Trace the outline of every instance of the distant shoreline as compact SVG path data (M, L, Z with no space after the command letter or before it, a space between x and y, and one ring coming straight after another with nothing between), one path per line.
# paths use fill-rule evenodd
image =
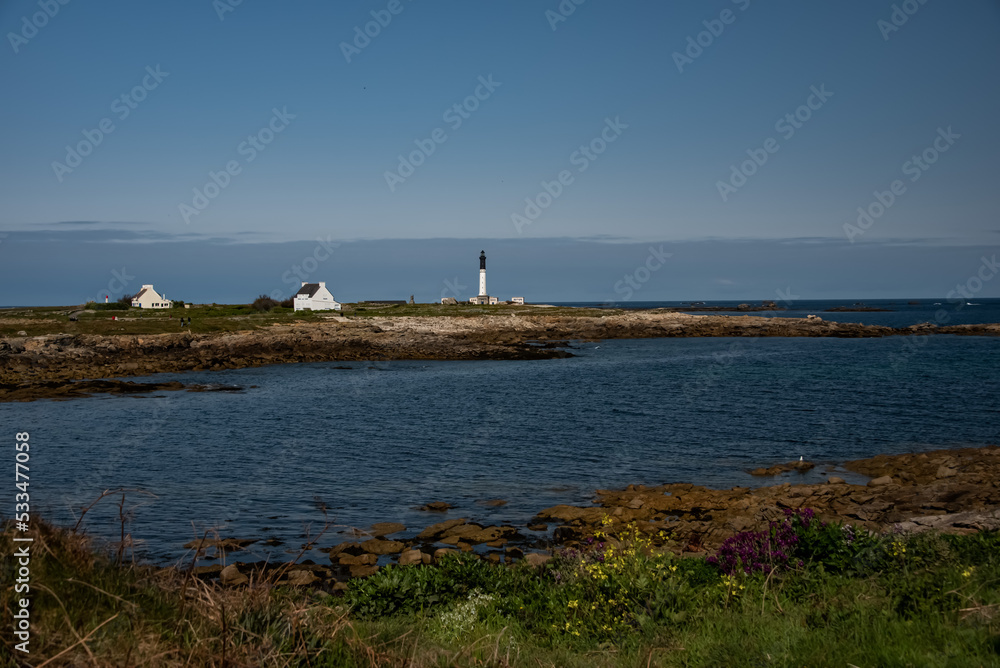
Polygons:
M698 315L660 310L632 311L558 307L541 310L515 306L479 314L472 308L420 305L412 307L413 315L383 315L378 311L348 316L320 313L296 314L211 314L192 309L172 309L150 313L124 312L122 320L111 320L110 315L82 314L77 321L49 316L0 318L0 402L81 396L72 386L77 381L143 376L157 373L233 369L302 362L414 360L538 360L571 357L567 341L683 337L815 337L860 338L941 334L1000 336L1000 324L938 326L927 323L902 328L829 321L817 316L772 318L755 315ZM193 326L181 325L180 314L193 313Z

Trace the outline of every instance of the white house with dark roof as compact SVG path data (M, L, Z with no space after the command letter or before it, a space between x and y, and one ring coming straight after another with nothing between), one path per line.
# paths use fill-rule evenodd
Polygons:
M326 287L325 282L311 283L303 282L301 287L294 297L294 311L307 310L341 310L342 305L334 299L333 295Z
M144 284L139 292L132 298L131 306L135 308L171 308L171 302L166 299L165 295L161 295L154 290L152 284Z

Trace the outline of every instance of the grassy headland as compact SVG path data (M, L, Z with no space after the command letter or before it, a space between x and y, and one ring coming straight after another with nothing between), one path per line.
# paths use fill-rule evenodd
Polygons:
M364 319L387 317L468 317L536 313L584 316L619 314L625 311L618 309L596 309L502 305L475 305L466 303L455 305L430 304L376 305L362 304L345 304L342 311L310 312L279 306L267 311L258 311L251 305L227 304L195 305L188 308L107 310L87 309L81 306L39 307L21 307L0 309L0 337L32 336L64 334L115 335L146 334L163 334L189 331L193 333L248 331L283 324L323 322L334 317L345 316ZM180 326L180 318L191 319L190 328Z
M389 360L531 360L570 357L567 341L671 337L836 337L841 338L930 335L939 333L1000 336L1000 324L945 326L926 324L898 328L827 321L820 318L791 318L754 315L695 315L662 309L644 310L557 308L506 305L488 306L423 304L381 306L348 304L344 312L296 312L282 307L260 312L249 306L207 306L154 310L7 309L0 312L0 401L79 396L84 393L62 386L84 379L109 379L169 372L234 369L284 363Z

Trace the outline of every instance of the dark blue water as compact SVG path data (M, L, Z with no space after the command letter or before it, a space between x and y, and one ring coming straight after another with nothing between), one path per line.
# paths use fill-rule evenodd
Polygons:
M732 309L727 311L708 311L692 313L728 314L801 318L813 313L826 320L898 327L904 327L925 322L940 325L977 324L1000 322L1000 299L994 298L951 299L941 298L924 299L868 300L861 301L853 299L835 300L792 300L783 303L777 295L771 298L786 310L759 312L742 312L737 310L737 306L742 303L759 306L762 302L749 300L705 301L704 306ZM554 305L637 309L690 307L692 302L645 302L635 301L606 304L594 302L578 302L558 303ZM878 308L886 311L830 312L826 309L842 307L855 308L860 304L866 307Z
M157 376L161 379L237 384L247 388L241 393L167 393L152 398L100 397L71 401L0 405L6 432L30 430L32 511L71 524L72 510L111 487L139 488L156 497L128 496L134 507L131 531L152 561L171 561L184 555L181 545L210 526L220 526L222 535L286 540L271 557L279 557L324 523L321 503L338 525L366 526L375 521L402 521L415 531L443 517L412 510L427 501L448 501L460 508L446 516L522 523L550 504L588 502L596 488L683 481L721 487L762 484L745 470L797 458L833 463L876 454L1000 443L1000 338L939 336L874 339L655 339L578 344L574 358L548 361L323 363ZM93 534L115 537L117 510L106 500L84 522ZM496 510L477 504L477 499L506 498L509 504ZM264 556L268 549L256 546L247 558ZM802 480L823 480L820 467ZM324 546L345 538L332 533Z

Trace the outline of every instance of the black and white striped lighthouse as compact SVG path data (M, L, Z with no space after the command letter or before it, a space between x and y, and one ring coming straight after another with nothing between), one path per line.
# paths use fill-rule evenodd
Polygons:
M485 251L482 249L480 257L480 268L479 291L479 297L487 297L486 284L486 258Z

